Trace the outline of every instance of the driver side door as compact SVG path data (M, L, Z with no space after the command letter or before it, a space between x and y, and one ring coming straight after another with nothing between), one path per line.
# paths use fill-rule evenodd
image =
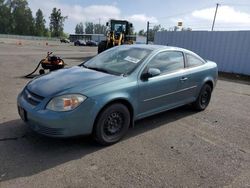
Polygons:
M139 78L138 83L139 93L138 91L139 97L138 95L139 103L139 118L141 118L160 112L178 105L181 100L180 99L181 95L178 92L179 84L183 74L184 68L184 56L182 52L178 51L165 51L157 54L150 60L144 69L142 74L146 72L150 68L160 69L161 74L156 76L146 79Z

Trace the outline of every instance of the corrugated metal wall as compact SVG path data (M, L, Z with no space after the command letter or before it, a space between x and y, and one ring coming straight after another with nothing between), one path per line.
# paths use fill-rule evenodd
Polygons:
M214 61L218 64L219 71L249 75L250 75L250 31L212 31L214 32L206 31L186 31L178 32L164 31L162 32L157 32L155 36L155 44L174 46L185 48L195 52L204 58Z

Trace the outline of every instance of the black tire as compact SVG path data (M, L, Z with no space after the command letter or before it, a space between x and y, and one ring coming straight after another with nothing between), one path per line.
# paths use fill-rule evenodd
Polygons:
M39 72L40 76L41 75L45 74L45 70L44 69L40 69Z
M107 41L101 41L98 45L98 54L106 50L107 48Z
M207 84L206 84L204 85L203 85L199 94L199 95L196 100L193 104L194 109L198 110L199 111L205 110L209 103L211 98L212 90L211 86Z
M93 134L94 138L99 144L104 145L109 145L113 144L117 142L124 136L128 129L130 124L130 114L128 108L122 104L118 103L109 106L104 109L99 115L96 120L96 121Z

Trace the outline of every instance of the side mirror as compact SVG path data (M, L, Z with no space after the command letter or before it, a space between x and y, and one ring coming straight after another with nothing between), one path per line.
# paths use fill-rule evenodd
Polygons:
M106 24L107 28L109 25L109 23L107 21Z
M161 73L161 71L159 69L155 68L149 68L146 72L142 74L141 78L143 79L141 80L148 80L148 78L154 77L160 75Z
M129 25L132 29L133 25L131 22Z

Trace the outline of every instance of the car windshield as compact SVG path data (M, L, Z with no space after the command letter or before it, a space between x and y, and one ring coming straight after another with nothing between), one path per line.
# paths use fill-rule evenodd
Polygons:
M81 65L87 68L112 74L121 75L126 75L131 73L145 58L149 55L152 50L138 47L126 46L118 46L120 47L115 47L110 49L110 50L105 51L86 62Z

